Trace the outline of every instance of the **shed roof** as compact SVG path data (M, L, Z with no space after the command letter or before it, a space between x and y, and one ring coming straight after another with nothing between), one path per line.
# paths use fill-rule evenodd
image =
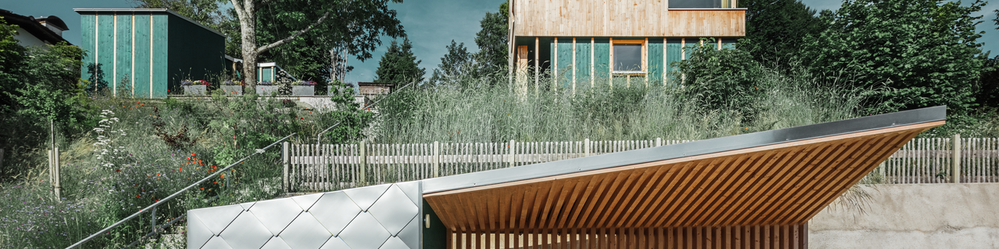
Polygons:
M804 223L921 131L945 124L946 107L940 106L914 110L770 131L761 132L582 158L423 180L424 198L452 231L489 232L520 228L611 228L764 225L788 225Z
M120 12L143 13L155 13L153 12L167 13L171 14L198 26L221 36L226 37L226 35L214 29L208 27L181 14L175 12L171 10L164 8L74 8L73 10L78 13L96 13L111 12L115 13Z

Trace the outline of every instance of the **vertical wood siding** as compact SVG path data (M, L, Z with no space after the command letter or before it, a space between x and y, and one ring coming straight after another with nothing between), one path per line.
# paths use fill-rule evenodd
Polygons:
M121 13L116 16L115 33L115 65L114 74L115 84L117 89L116 94L125 94L129 97L132 93L133 86L132 77L132 15L129 13Z
M96 25L95 15L91 14L81 14L81 37L80 48L86 51L85 56L82 60L81 78L90 81L93 75L90 67L96 66L96 59L95 55L96 49L95 43L96 33L95 25Z
M575 53L575 75L577 88L583 86L589 86L591 80L590 74L591 70L591 49L590 38L577 38Z
M151 97L150 92L150 57L151 50L150 29L150 15L146 14L136 14L134 17L134 27L135 37L134 42L135 46L133 47L134 53L134 69L133 73L135 81L133 90L136 97L142 97L146 98Z
M542 0L517 0L511 2L514 20L514 36L630 36L634 37L665 36L716 36L739 37L745 35L745 9L688 10L667 9L667 0L648 1L638 0L606 1Z
M653 39L649 38L648 41L647 56L648 70L647 68L648 75L648 79L650 84L662 84L663 76L662 78L664 68L663 61L663 39Z
M114 73L114 38L115 34L114 25L115 16L111 14L98 14L97 31L97 55L98 75L104 77L99 80L108 87L115 91Z
M153 13L151 16L151 23L152 57L151 67L152 71L151 78L153 82L151 91L152 98L165 98L168 92L168 69L168 54L169 50L167 44L169 36L168 32L169 28L168 16L164 13Z

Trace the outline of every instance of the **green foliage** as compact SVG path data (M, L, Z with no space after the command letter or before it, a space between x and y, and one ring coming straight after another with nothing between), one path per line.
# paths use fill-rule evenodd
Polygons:
M475 41L480 50L479 55L480 70L485 74L501 73L503 74L507 73L508 63L508 50L509 36L508 32L509 20L508 1L501 4L497 13L487 12L480 22L481 30L476 33Z
M740 112L747 121L751 120L758 111L755 104L770 86L759 81L762 69L749 52L736 49L725 49L719 50L712 46L696 46L685 48L693 50L689 59L675 62L679 69L670 77L677 78L684 78L684 92L689 95L710 110L734 110Z
M374 113L370 111L370 108L362 108L362 106L354 101L354 88L342 82L336 80L331 83L334 91L330 99L334 104L333 110L321 114L316 121L317 128L322 129L319 132L325 131L327 127L334 127L321 135L323 136L322 143L328 143L339 144L350 143L361 140L365 138L364 130L371 126L374 120Z
M376 70L376 77L373 82L382 83L392 83L401 84L411 82L422 82L424 79L425 69L419 67L420 62L412 52L412 45L408 39L405 39L401 46L394 40L392 42L387 51L381 58L379 62L379 66Z
M456 43L453 39L447 47L449 53L441 57L441 63L437 65L429 82L433 85L439 85L451 82L469 82L467 81L452 80L461 77L476 77L477 75L475 56L471 53L469 53L463 43Z
M890 112L928 106L947 105L952 120L962 120L975 105L972 87L981 69L985 58L979 57L981 43L977 42L982 32L975 32L975 26L981 17L971 14L981 9L983 2L976 1L965 7L959 3L933 0L900 1L846 0L838 11L822 20L829 28L818 35L807 39L802 54L806 64L812 71L832 86L860 89L867 89L864 113L869 114Z
M771 63L777 63L779 59L788 59L796 57L800 51L806 35L814 35L820 33L824 28L816 15L816 11L806 6L799 0L746 0L738 2L739 7L747 8L746 15L746 36L737 44L740 49L745 50L752 54L754 59L760 62Z
M43 47L33 47L28 50L31 56L27 57L23 84L20 88L16 89L16 93L7 92L18 104L18 113L34 119L51 119L70 129L81 129L93 123L85 116L89 110L85 109L87 96L83 93L83 87L79 78L82 58L84 52L78 47L63 43L55 45L47 45Z
M330 50L342 50L362 61L372 58L371 52L381 45L381 34L394 38L406 35L403 28L396 16L396 11L388 8L388 0L366 1L362 2L352 1L323 1L278 0L263 6L258 10L257 27L258 46L271 43L287 37L293 33L313 23L327 11L332 11L327 20L310 31L284 45L275 48L261 54L261 60L275 62L294 76L302 80L313 80L320 83L319 87L324 87L324 83L330 81L330 76L333 65Z

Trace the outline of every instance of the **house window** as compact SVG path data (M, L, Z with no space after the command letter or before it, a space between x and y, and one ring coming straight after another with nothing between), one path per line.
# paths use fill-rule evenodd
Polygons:
M733 8L735 1L729 0L669 0L668 7L671 8Z
M644 60L645 44L644 40L613 40L613 61L612 70L616 73L646 73Z

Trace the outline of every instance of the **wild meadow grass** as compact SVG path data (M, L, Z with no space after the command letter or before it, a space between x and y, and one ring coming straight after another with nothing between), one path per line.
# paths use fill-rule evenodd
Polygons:
M573 91L548 78L540 80L542 86L537 92L532 85L524 90L511 89L507 84L483 84L475 81L480 79L457 78L452 84L401 90L383 100L379 107L380 115L372 132L372 139L380 143L464 142L539 141L622 140L662 138L666 139L695 140L818 123L855 117L860 98L850 91L823 88L802 70L789 74L765 68L759 80L761 87L766 87L765 92L752 102L755 113L748 117L735 106L718 109L707 109L696 95L683 87L665 86L657 82L646 84L632 82L631 86L598 84L591 88L587 83ZM599 79L595 82L607 82Z

